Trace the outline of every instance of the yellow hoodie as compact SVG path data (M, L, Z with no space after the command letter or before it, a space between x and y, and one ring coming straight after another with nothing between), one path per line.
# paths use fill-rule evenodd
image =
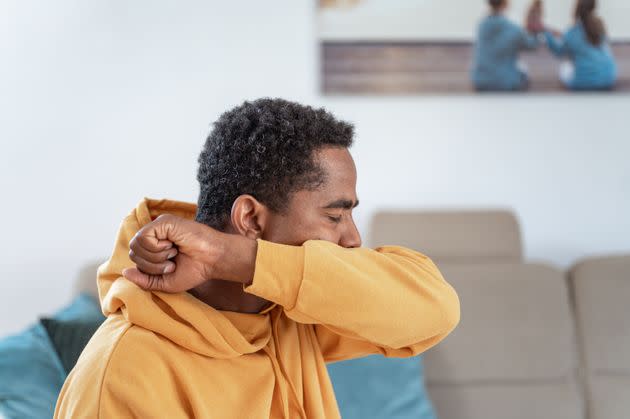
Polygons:
M274 418L337 418L339 413L325 363L379 353L392 357L408 357L423 352L443 339L459 322L459 302L456 293L444 280L435 265L425 255L399 247L345 249L328 242L310 241L299 247L259 241L253 283L244 290L276 304L259 314L246 314L216 310L187 293L171 294L144 291L121 276L122 269L134 266L128 256L130 240L139 229L164 212L193 219L197 208L192 204L165 200L159 201L144 199L122 223L111 259L99 268L98 285L103 312L108 318L92 338L63 386L55 411L55 418L217 418L221 419Z

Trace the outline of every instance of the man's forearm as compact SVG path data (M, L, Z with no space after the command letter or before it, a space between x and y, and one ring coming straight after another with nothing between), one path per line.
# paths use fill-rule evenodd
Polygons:
M229 234L225 234L221 244L221 257L216 263L216 271L213 273L214 279L221 279L241 283L248 285L252 283L254 275L257 251L257 241L239 235Z
M325 325L338 334L373 343L378 346L393 348L409 347L424 341L436 343L436 336L444 336L453 329L459 320L459 300L454 290L444 279L436 266L429 258L412 250L393 246L385 247L374 250L363 248L347 249L325 241L309 241L298 248L259 240L254 281L244 291L282 306L289 318L300 323Z

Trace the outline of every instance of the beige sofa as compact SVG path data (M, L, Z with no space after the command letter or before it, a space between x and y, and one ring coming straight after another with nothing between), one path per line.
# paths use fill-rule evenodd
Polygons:
M586 261L577 265L569 275L547 264L524 262L518 222L509 211L469 211L455 212L378 213L373 220L370 245L400 244L417 249L431 256L461 296L462 321L454 333L425 355L425 371L428 389L440 419L581 419L630 419L630 256Z
M513 214L507 211L404 212L379 213L373 218L369 245L396 244L417 249L431 256L459 293L462 310L461 323L450 337L425 354L425 370L428 388L440 419L630 419L630 256L591 259L580 262L567 274L547 264L524 262L519 227ZM94 276L96 262L80 271L76 290L96 294Z

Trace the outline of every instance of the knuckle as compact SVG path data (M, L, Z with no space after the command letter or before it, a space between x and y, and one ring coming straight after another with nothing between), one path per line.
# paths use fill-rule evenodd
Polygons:
M136 250L143 248L144 244L143 242L145 237L137 235L134 239L133 243L130 243L130 248Z
M164 223L168 223L173 221L174 216L171 214L163 214L159 216L158 216L155 221L157 222Z

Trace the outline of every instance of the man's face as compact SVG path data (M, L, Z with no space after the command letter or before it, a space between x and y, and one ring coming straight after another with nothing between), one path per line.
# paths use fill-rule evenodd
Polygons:
M271 214L269 221L263 233L263 239L278 243L293 245L300 245L309 240L323 240L332 242L346 248L361 247L361 238L352 217L352 211L358 204L356 192L356 181L357 177L355 164L348 150L344 148L337 148L329 147L317 151L315 157L325 174L325 182L313 191L305 190L293 193L287 209L283 214Z

